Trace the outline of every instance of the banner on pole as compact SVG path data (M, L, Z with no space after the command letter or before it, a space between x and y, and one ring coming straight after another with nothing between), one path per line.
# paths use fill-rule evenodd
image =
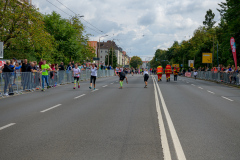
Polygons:
M234 60L235 64L235 68L237 71L237 61L236 50L236 46L235 39L232 37L231 36L230 43L231 47Z

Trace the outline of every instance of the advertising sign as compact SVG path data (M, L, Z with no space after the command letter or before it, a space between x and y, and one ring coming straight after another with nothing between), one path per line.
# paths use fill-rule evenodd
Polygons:
M188 66L190 67L194 67L194 60L188 60Z
M231 47L234 60L236 69L237 71L237 61L236 48L235 39L233 37L230 39L230 43Z
M212 53L202 53L202 63L212 63Z
M0 67L1 67L5 66L3 65L7 63L4 61L0 61Z
M175 67L175 66L176 65L177 68L178 66L179 68L179 64L175 64L172 64L172 67Z

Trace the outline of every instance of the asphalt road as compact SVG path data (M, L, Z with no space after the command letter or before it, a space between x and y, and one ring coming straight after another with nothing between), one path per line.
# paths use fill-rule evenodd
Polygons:
M70 160L147 160L177 159L182 160L186 159L191 160L240 160L240 90L215 83L183 77L179 77L177 82L173 82L173 77L171 77L171 82L166 82L164 77L162 82L155 83L156 76L150 76L149 81L148 88L144 88L143 76L139 75L129 76L129 84L124 83L123 89L118 89L119 85L117 76L97 79L97 90L94 91L89 89L89 82L81 82L81 89L72 90L73 84L66 85L47 90L44 92L38 91L18 96L0 99L0 160L53 160L57 159Z

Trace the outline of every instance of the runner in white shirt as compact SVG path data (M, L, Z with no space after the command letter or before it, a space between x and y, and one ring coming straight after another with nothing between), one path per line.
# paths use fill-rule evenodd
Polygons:
M149 77L148 70L146 68L143 73L144 74L143 78L144 76L145 87L143 88L147 88L147 82Z
M76 80L78 83L78 88L80 88L79 79L81 70L79 69L77 64L75 64L75 68L72 69L72 73L74 78L74 88L73 89L77 88L76 87Z
M90 87L89 87L91 90L92 86L92 82L94 85L94 91L95 89L95 85L97 74L98 67L95 66L95 64L92 64L91 69L90 67L91 71L90 83Z
M118 67L116 67L116 74L119 75L119 71L120 72Z

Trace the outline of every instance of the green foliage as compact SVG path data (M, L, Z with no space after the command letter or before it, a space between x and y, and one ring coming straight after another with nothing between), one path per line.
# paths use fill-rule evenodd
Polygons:
M172 46L166 50L159 50L161 49L156 50L154 58L150 62L152 68L156 68L161 61L163 67L168 61L172 64L183 64L183 68L188 68L188 60L195 60L195 68L204 67L208 64L202 64L202 53L206 52L213 53L213 64L209 66L217 66L218 63L225 66L234 64L233 59L230 43L230 38L234 37L236 41L236 45L238 58L238 64L240 60L240 27L239 29L240 23L240 14L239 10L240 10L239 0L227 0L218 5L222 8L218 10L222 17L221 22L215 27L212 26L215 24L214 18L215 14L210 10L208 10L203 23L206 26L201 26L195 30L192 38L187 41L183 41L180 43L174 42ZM162 59L169 60L162 63ZM218 47L218 60L217 57L217 45Z
M69 19L63 19L60 15L55 12L50 13L52 14L43 15L35 8L27 3L21 3L17 0L7 0L5 1L1 1L0 6L1 10L0 11L0 38L4 43L4 58L8 59L15 57L18 59L24 59L26 58L32 61L35 60L39 60L42 58L47 60L51 63L58 63L62 61L66 64L72 60L79 62L83 62L85 60L91 60L95 55L93 49L87 43L88 39L88 35L84 37L83 34L85 32L84 27L77 16L72 17Z
M30 59L39 59L44 57L49 58L48 54L51 54L54 50L54 41L53 37L46 32L44 27L43 16L39 13L37 9L34 8L26 3L20 3L16 0L7 0L5 1L1 1L0 6L1 9L0 14L0 38L4 43L4 47L5 53L4 58L10 58L15 57L19 59L29 58Z
M205 21L203 21L203 23L207 28L208 29L214 28L213 27L216 22L217 21L214 21L215 14L213 13L211 9L209 9L206 13L205 17Z
M109 65L110 65L114 68L118 67L117 66L117 58L114 50L110 49L109 54ZM108 55L106 55L105 60L105 64L108 64ZM112 56L113 58L113 65L112 62Z
M136 56L133 56L131 59L130 63L131 67L136 68L138 68L141 64L142 66L142 61L140 57Z

